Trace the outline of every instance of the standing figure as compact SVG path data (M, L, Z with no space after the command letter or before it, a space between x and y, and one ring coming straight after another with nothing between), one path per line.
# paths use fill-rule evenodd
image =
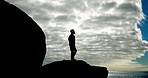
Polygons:
M71 33L68 38L70 48L71 54L71 61L75 60L75 58L74 58L76 54L77 50L75 46L75 34L74 36L75 32L72 28L70 31Z

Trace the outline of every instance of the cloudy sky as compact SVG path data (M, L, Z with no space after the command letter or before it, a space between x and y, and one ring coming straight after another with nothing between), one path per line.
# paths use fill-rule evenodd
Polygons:
M146 52L148 49L148 42L145 40L143 40L143 36L140 29L137 25L142 26L142 25L141 20L145 19L145 16L143 12L141 0L5 0L15 5L21 9L25 12L36 21L38 25L42 28L46 36L47 51L45 59L43 65L55 61L66 59L66 60L70 59L70 52L67 39L70 33L69 30L73 28L76 32L75 37L76 35L76 46L78 51L76 55L76 59L80 60L84 60L88 63L92 65L105 66L110 70L147 70L148 72L148 63L144 63L146 64L140 62L141 58L145 56ZM145 62L147 61L145 60L141 60Z

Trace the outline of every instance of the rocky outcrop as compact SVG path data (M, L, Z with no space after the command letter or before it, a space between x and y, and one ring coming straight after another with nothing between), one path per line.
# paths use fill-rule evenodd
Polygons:
M91 78L107 78L108 74L108 71L106 67L92 66L85 62L86 61L79 60L73 61L67 60L63 60L61 61L57 61L44 65L41 70L41 77L49 77L50 75L50 78L59 78L57 77L64 78L79 78L83 77L82 78L86 77Z

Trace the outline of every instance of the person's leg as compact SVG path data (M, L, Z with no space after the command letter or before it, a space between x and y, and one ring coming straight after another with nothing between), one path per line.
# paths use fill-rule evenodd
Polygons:
M77 51L73 51L73 57L75 61L75 58L74 58L76 54Z
M71 51L71 61L74 61L75 60L74 57L76 53L75 51Z
M71 50L71 62L73 59L73 52Z

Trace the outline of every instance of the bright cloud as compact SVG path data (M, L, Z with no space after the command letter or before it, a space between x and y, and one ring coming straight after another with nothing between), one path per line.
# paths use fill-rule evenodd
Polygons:
M113 68L118 66L122 68L127 67L131 67L132 66L136 68L141 67L143 66L133 61L132 61L139 57L143 56L143 55L145 51L148 47L148 43L146 41L142 41L142 37L141 32L137 27L137 23L138 25L140 20L144 19L144 17L141 6L141 0L47 0L20 0L22 1L16 0L6 0L14 4L23 10L33 18L41 27L44 31L47 39L47 52L44 64L46 64L56 60L66 59L70 59L70 53L67 39L69 34L69 30L73 28L76 32L76 44L78 51L77 55L76 56L77 59L82 59L93 65L104 65L108 67Z

